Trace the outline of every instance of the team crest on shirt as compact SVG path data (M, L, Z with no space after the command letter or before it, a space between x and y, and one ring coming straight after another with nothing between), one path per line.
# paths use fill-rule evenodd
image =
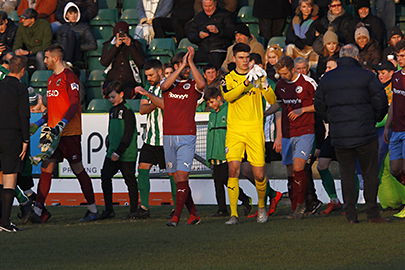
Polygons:
M71 83L71 85L70 85L72 90L76 90L79 91L79 85L76 83Z
M58 79L56 83L56 86L60 86L61 82L61 79Z
M183 89L188 90L190 89L191 85L190 83L187 83L183 85Z
M297 86L295 90L295 92L299 94L303 91L303 87L301 86Z

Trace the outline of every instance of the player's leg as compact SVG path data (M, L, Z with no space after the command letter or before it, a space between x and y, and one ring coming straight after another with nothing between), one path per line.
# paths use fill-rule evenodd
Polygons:
M140 161L138 168L138 183L140 198L141 203L140 205L139 214L141 214L140 218L146 218L150 216L149 204L150 186L150 175L149 177L151 166L152 168L152 164L143 162ZM146 152L141 152L140 158L146 154L141 154Z
M252 167L249 162L242 160L241 164L240 165L240 173L238 179L246 178L248 180L254 185L255 181L254 182L254 177L252 171ZM238 200L242 202L242 206L244 207L244 215L248 217L252 209L252 200L243 190L239 185L239 193ZM228 174L229 172L229 168L227 173ZM226 180L228 181L229 176ZM227 187L227 182L226 185Z
M131 218L136 218L137 216L138 202L138 189L137 180L135 176L135 170L136 162L120 162L120 170L122 174L126 184L128 188L128 192L130 201L130 212L128 217Z
M112 177L117 173L118 169L117 162L112 161L111 159L106 157L104 160L103 166L101 170L101 184L103 192L104 201L105 205L105 209L102 213L99 218L102 219L112 218L115 217L115 213L113 209L113 196Z
M398 181L404 185L405 185L405 163L404 159L405 155L405 132L393 132L391 136L389 145L390 157L390 165L391 173Z
M327 215L331 213L332 211L337 210L341 208L341 205L337 196L334 179L330 171L329 170L329 166L332 160L332 158L320 157L318 159L317 169L320 175L322 182L322 184L329 197L330 201L327 206L326 209L321 212L322 214Z

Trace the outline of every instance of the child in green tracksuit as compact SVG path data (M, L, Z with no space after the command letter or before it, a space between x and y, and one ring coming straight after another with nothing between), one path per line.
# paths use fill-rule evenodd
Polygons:
M135 170L137 155L137 136L136 121L134 113L130 107L125 101L124 96L124 92L121 83L117 81L113 81L106 88L104 94L113 106L109 113L109 123L107 145L107 152L101 173L102 187L105 204L105 209L100 217L102 219L111 218L115 216L112 200L112 177L120 170L128 188L130 201L130 212L128 218L135 218L138 204L138 191L137 182L135 176Z
M206 159L213 168L213 175L215 187L216 197L218 205L218 211L212 216L228 216L225 198L225 191L223 187L227 185L228 177L228 163L226 162L225 143L227 124L227 114L228 104L223 101L220 90L216 88L207 88L204 93L204 98L211 110L209 117L206 148ZM251 211L250 198L245 194L241 188L239 188L239 199L245 208L245 215Z

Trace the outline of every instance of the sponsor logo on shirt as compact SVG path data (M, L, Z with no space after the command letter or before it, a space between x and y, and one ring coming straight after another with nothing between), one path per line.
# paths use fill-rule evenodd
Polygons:
M171 92L169 92L169 98L179 99L181 100L188 99L189 95L187 94L175 94Z
M47 97L55 97L59 96L59 91L57 90L47 90Z
M302 103L302 100L297 98L298 99L282 99L282 102L285 104L298 104Z
M395 94L399 94L400 95L405 96L405 90L402 90L394 88L393 91Z

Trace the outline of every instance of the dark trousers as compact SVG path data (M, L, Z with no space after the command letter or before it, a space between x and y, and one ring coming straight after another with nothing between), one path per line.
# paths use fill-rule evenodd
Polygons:
M194 59L196 63L209 63L213 65L214 65L215 68L220 69L226 57L226 52L208 52L204 50L200 47L196 53L195 58L196 59Z
M286 18L273 19L259 18L259 25L260 35L264 37L265 38L267 42L274 36L282 36L282 33L286 22Z
M215 189L216 197L219 211L227 212L226 202L225 197L225 188L223 187L227 186L228 180L228 163L226 162L219 165L214 165L213 168L213 174ZM244 203L249 203L249 198L240 187L239 189L239 195L238 199Z
M346 205L346 217L350 220L356 220L357 218L356 205L358 197L356 192L355 175L356 160L359 161L364 181L364 194L367 210L367 218L374 218L379 217L379 214L377 202L377 195L379 182L378 177L378 142L376 139L367 144L353 148L341 148L335 147L336 155L339 165L341 176L343 194L343 198Z
M130 203L130 212L134 212L137 210L138 200L138 191L137 182L135 176L135 168L136 162L131 162L113 161L109 158L105 158L103 166L101 173L102 187L104 198L106 210L113 210L112 193L112 177L119 171L121 172L126 184L128 188Z
M153 21L153 27L155 34L155 38L165 38L166 36L165 32L175 32L175 34L177 42L180 42L180 40L186 37L185 32L185 26L186 24L189 20L189 18L182 19L180 18L174 18L158 17L160 18L155 18Z

